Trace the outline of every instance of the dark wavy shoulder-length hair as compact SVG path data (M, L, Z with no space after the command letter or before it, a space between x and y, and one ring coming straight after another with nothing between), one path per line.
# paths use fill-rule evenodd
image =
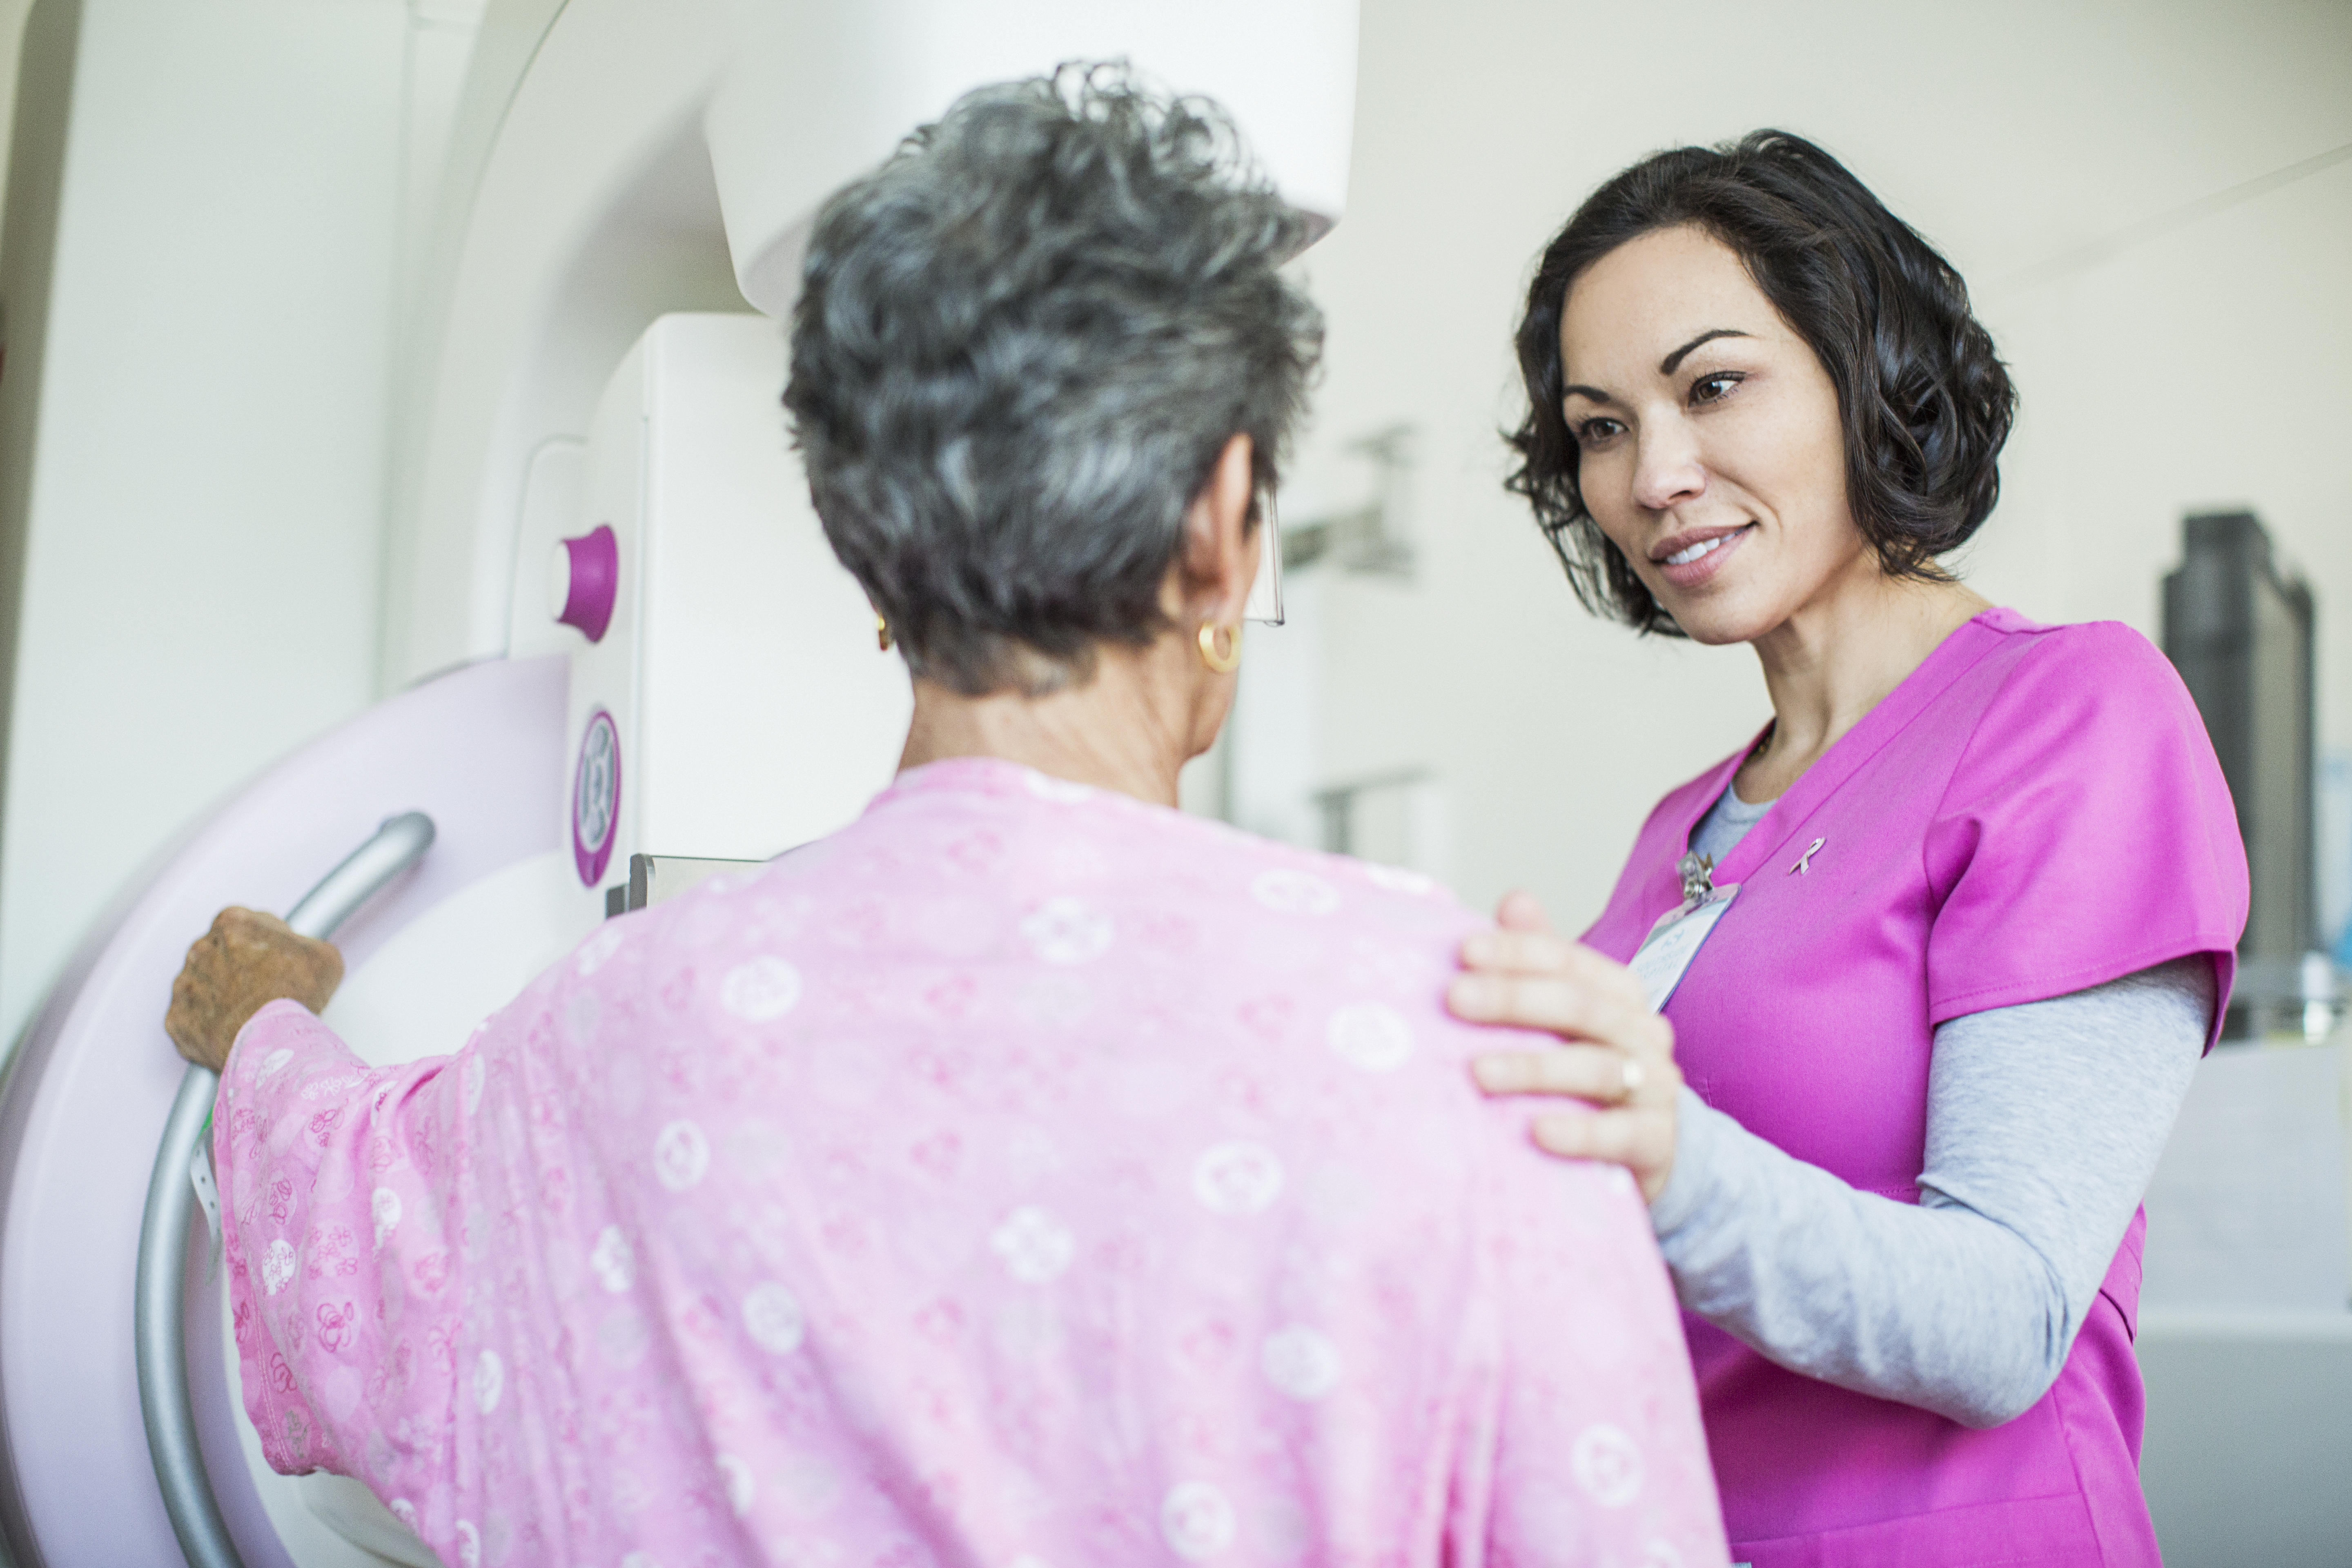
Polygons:
M1759 288L1815 353L1835 387L1842 416L1849 504L1856 524L1889 575L1945 581L1938 558L1968 541L1994 508L1999 488L1997 459L2012 424L2016 395L1989 334L1971 314L1966 286L1953 267L1826 152L1796 135L1763 129L1728 144L1661 152L1627 169L1591 194L1547 247L1534 274L1516 344L1529 405L1524 422L1505 437L1520 458L1506 487L1527 499L1585 606L1648 632L1683 633L1594 521L1578 486L1579 448L1565 418L1559 330L1568 289L1585 269L1622 244L1650 232L1687 225L1702 228L1738 254Z

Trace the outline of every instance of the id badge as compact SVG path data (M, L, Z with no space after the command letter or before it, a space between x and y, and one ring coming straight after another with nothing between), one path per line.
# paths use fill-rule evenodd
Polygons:
M1662 1010L1672 996L1706 939L1724 915L1739 889L1739 883L1709 889L1702 897L1670 910L1654 924L1628 966L1643 983L1653 1011Z

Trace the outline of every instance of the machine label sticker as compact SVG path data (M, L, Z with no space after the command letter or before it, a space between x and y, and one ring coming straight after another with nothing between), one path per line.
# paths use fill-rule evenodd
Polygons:
M576 869L583 885L592 888L599 884L609 864L616 835L621 783L621 757L616 726L608 712L600 708L591 711L583 734L572 792L572 825Z

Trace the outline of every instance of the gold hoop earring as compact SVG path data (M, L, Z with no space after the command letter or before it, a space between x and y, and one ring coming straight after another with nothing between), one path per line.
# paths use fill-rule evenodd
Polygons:
M1203 662L1212 671L1222 674L1230 674L1240 667L1242 655L1242 626L1237 623L1228 628L1204 622L1200 628L1198 636L1199 649ZM1229 650L1221 654L1217 649L1217 633L1221 630L1229 631L1231 639Z
M877 612L875 616L878 647L880 651L888 652L893 647L895 639L886 617Z

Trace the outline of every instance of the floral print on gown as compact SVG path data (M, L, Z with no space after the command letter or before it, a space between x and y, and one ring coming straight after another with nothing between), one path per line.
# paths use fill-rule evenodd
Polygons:
M1721 1564L1725 1552L1679 1319L1637 1193L1622 1171L1544 1158L1525 1139L1526 1108L1481 1100L1464 1064L1503 1040L1451 1021L1441 993L1475 917L1422 878L1288 847L994 760L962 759L913 770L832 838L604 925L450 1056L373 1070L297 1004L273 1003L247 1026L224 1077L215 1132L245 1400L273 1466L358 1477L451 1565L1081 1568L1085 1564Z

